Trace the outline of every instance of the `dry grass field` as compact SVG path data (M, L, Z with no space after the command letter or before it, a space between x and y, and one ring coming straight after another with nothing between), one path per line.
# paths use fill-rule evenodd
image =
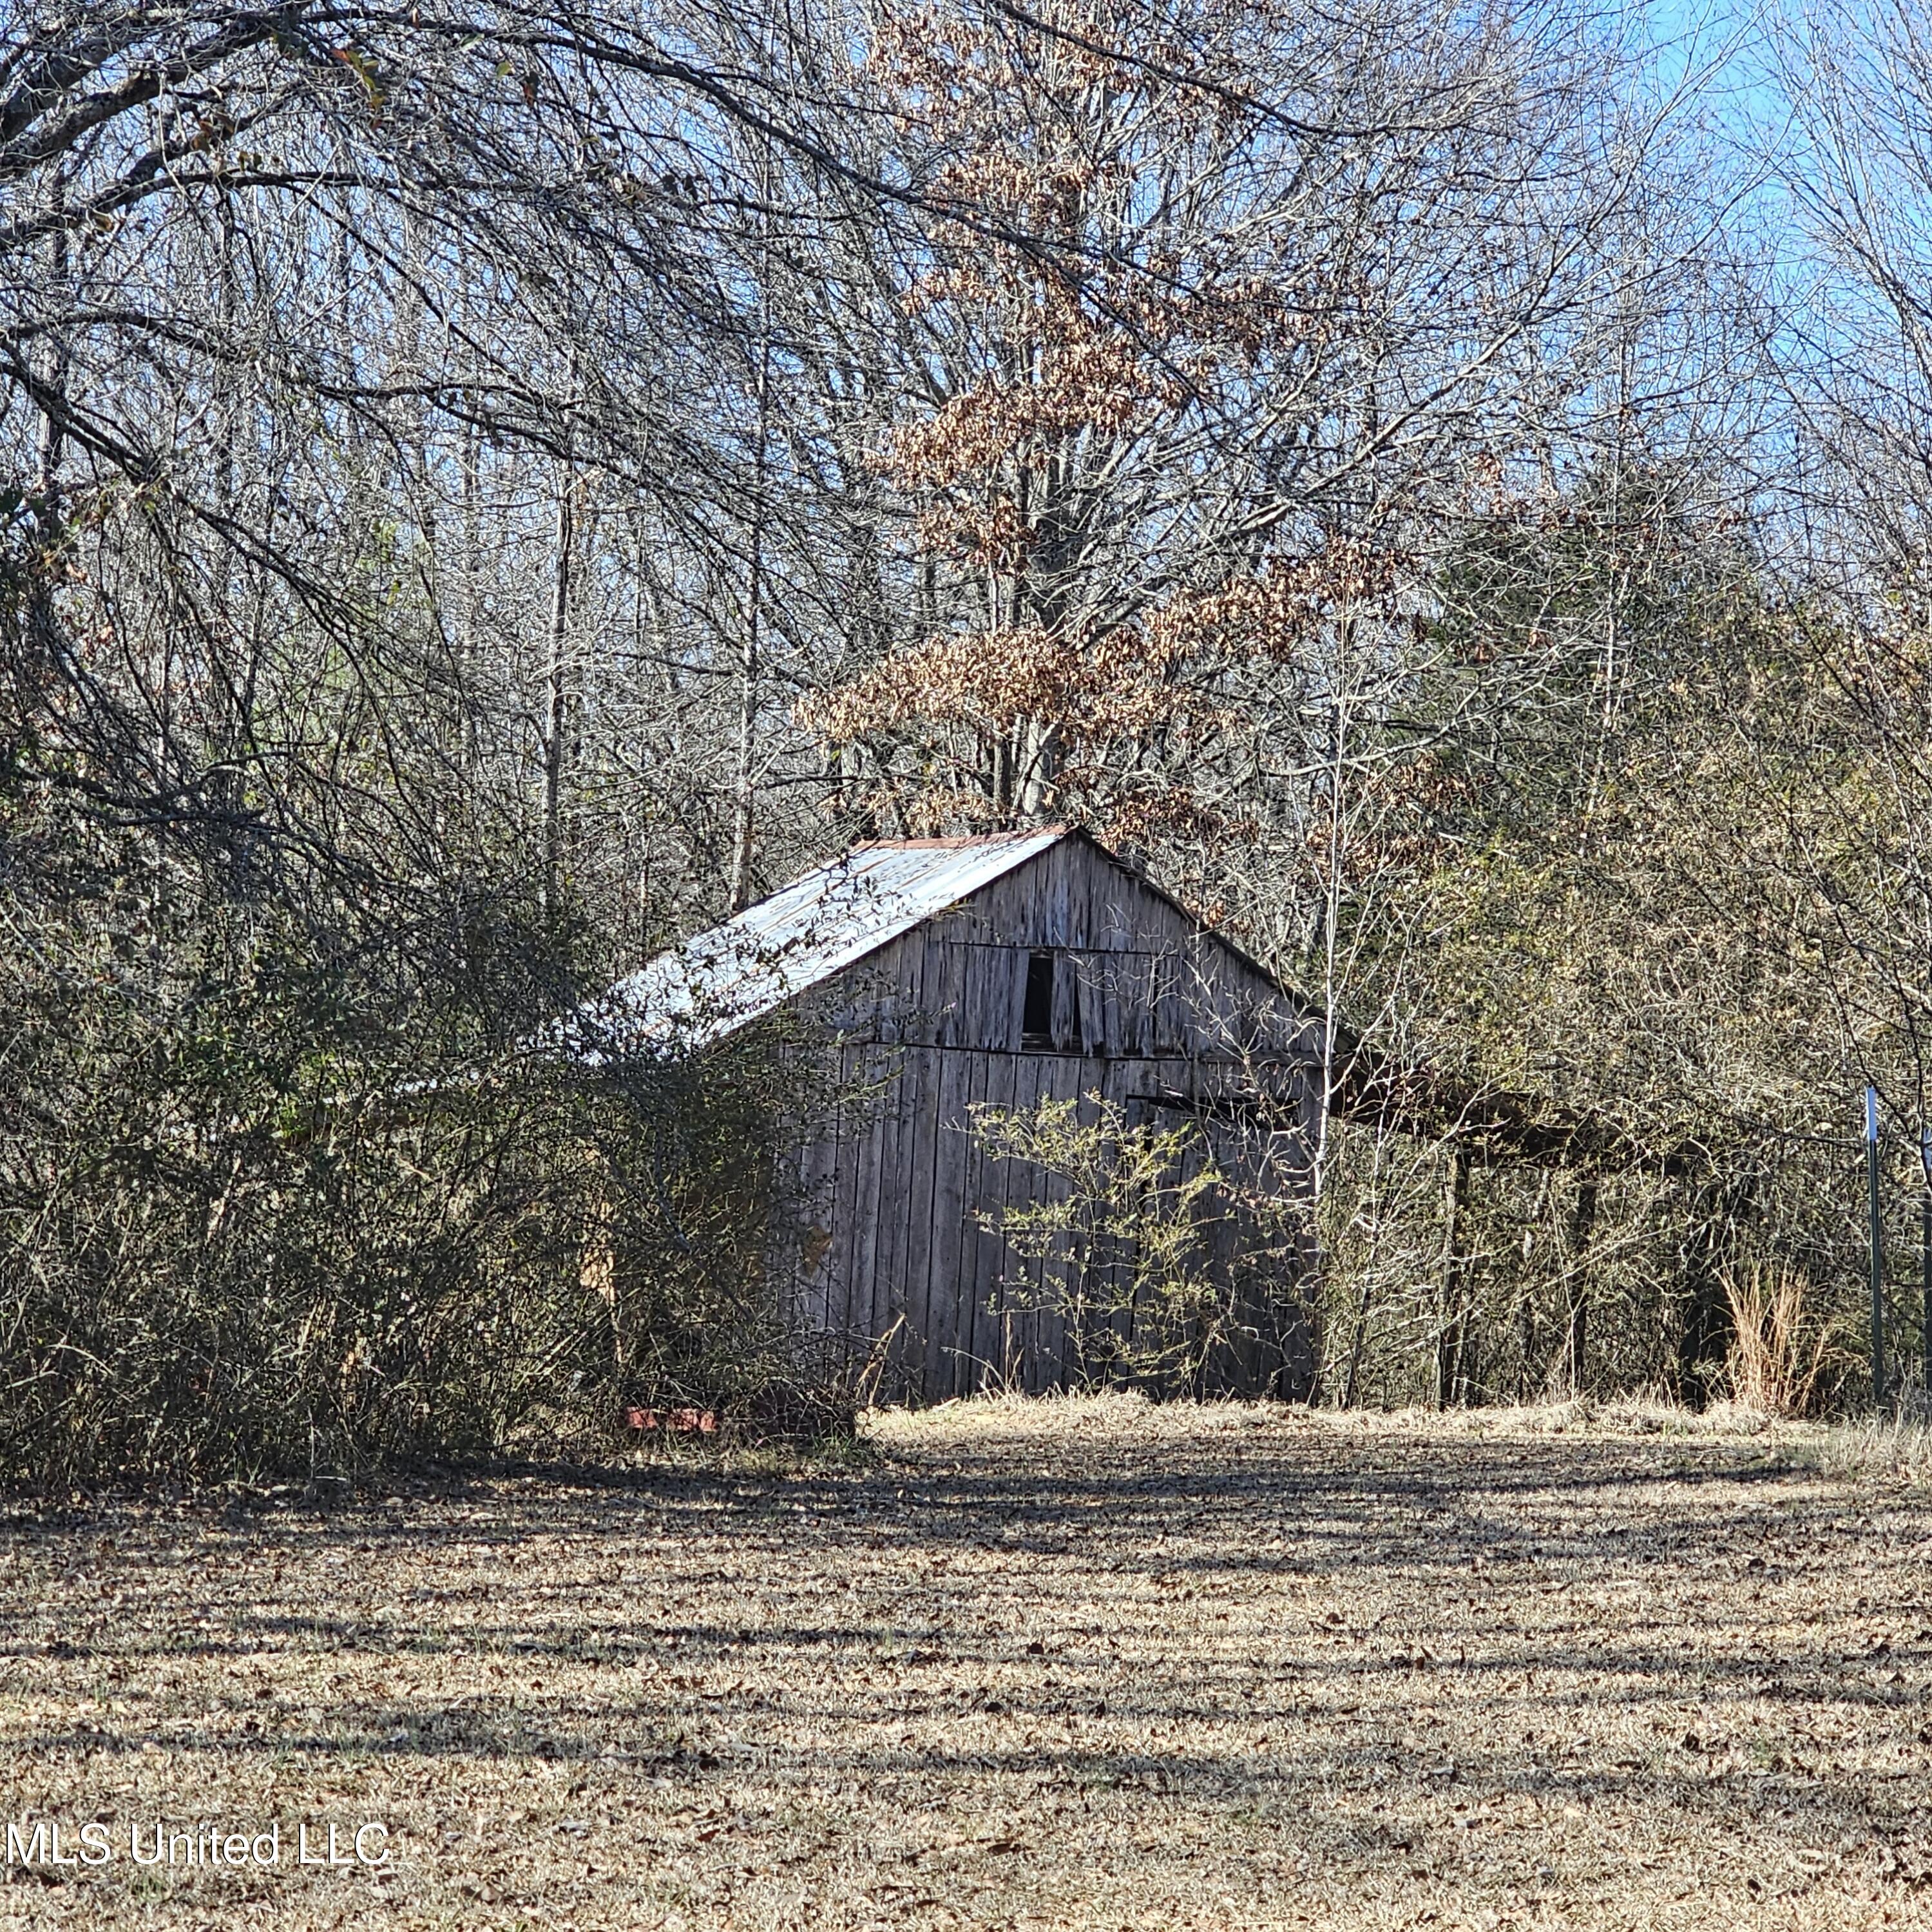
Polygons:
M7 1927L827 1928L890 1927L1856 1927L1932 1923L1932 1496L1913 1484L1762 1437L1658 1432L1653 1420L1463 1424L1112 1401L964 1406L875 1420L862 1454L797 1468L668 1462L596 1480L480 1480L316 1513L292 1496L16 1514L0 1542L0 1767L21 1850L36 1822L104 1826L104 1864L8 1867L0 1918ZM134 1864L158 1819L165 1832L277 1831L274 1868ZM346 1853L362 1821L387 1826L386 1864L301 1866L296 1840Z

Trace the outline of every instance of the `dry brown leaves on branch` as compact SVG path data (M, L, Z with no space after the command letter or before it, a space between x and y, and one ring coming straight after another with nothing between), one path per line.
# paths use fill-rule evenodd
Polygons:
M1213 695L1227 668L1258 658L1292 664L1315 631L1349 614L1386 616L1400 568L1395 557L1338 538L1312 557L1277 562L1261 576L1241 578L1206 594L1177 594L1152 610L1143 622L1114 626L1090 639L1034 625L944 635L887 658L847 685L805 699L797 712L802 724L834 746L910 727L1012 734L1030 720L1050 724L1059 742L1062 795L1100 817L1131 810L1132 760L1120 753L1160 736L1170 758L1240 733L1241 715ZM1180 824L1200 814L1183 789L1168 807L1142 806Z

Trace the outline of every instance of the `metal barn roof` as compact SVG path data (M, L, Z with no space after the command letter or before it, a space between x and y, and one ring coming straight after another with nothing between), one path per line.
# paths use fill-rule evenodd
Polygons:
M710 1044L776 1009L1070 836L1064 827L976 837L881 842L859 847L728 921L658 956L562 1023L566 1044L580 1058L598 1061L609 1048L683 1052Z

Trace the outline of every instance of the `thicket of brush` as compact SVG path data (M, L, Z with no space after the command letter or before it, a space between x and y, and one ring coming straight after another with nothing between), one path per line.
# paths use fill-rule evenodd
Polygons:
M393 764L385 788L349 788L304 826L263 824L260 800L197 796L178 812L116 811L99 794L140 766L139 740L111 711L87 744L50 745L52 718L34 688L35 586L16 554L4 625L15 738L1 777L8 964L0 990L0 1480L103 1474L341 1477L382 1460L609 1446L627 1406L692 1405L782 1421L800 1406L796 1372L759 1268L774 1134L812 1100L778 1038L747 1039L692 1062L573 1060L527 1046L582 982L582 925L532 899L518 850L479 833L436 758Z
M619 1076L535 1062L488 1072L448 1066L425 1088L422 1031L406 1026L351 1054L329 1050L312 1030L310 987L259 957L166 1012L134 1016L120 988L67 974L55 1025L47 974L26 990L38 1006L5 1069L0 1136L0 1478L40 1479L100 1474L343 1476L385 1460L607 1450L628 1406L698 1405L736 1417L787 1418L796 1371L758 1270L776 1096L770 1064L754 1049L710 1055L703 1072L649 1066Z
M1665 1386L1690 1401L1748 1384L1806 1405L1872 1394L1838 1358L1863 1299L1858 1090L1880 1093L1894 1281L1913 1283L1932 1084L1932 384L1923 350L1932 160L1920 142L1932 49L1912 8L1775 4L1751 26L1748 90L1635 10L1540 0L1381 0L1370 10L1072 0L1042 13L980 0L868 7L456 0L431 10L340 0L20 0L0 43L0 1471L328 1468L598 1427L618 1400L778 1402L768 1310L746 1283L756 1215L727 1209L782 1093L750 1064L704 1079L475 1078L581 994L858 839L1073 820L1093 827L1394 1066L1546 1121L1587 1118L1615 1162L1512 1164L1454 1118L1418 1138L1335 1132L1319 1150L1324 1399L1454 1403Z
M396 1091L412 1069L397 1052L392 1088L344 1095L320 1083L297 1036L276 1037L245 1000L136 1042L94 1040L62 1070L91 1087L58 1144L16 1132L0 1136L0 1205L10 1235L0 1262L0 1477L28 1479L100 1473L341 1475L389 1459L608 1450L628 1406L693 1406L782 1425L809 1399L758 1270L773 1101L769 1068L752 1056L712 1055L704 1078L656 1068L620 1079L536 1066L424 1094ZM236 1110L232 1058L250 1060L250 1103ZM226 1028L256 1023L245 1046ZM44 1097L50 1067L32 1067Z

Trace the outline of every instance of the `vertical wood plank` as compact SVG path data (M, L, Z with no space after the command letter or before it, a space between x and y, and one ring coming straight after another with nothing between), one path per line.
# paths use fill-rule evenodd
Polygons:
M969 1392L970 1365L960 1352L962 1341L970 1348L970 1312L962 1309L962 1226L966 1148L963 1122L970 1056L952 1049L938 1054L928 1268L928 1388L941 1397Z
M1004 946L998 950L999 964L994 1006L984 1043L996 1050L1016 1052L1021 1049L1025 986L1030 956L1030 948Z
M841 1362L849 1365L858 1343L853 1318L855 1244L861 1232L856 1215L856 1171L866 1133L863 1100L854 1093L860 1066L860 1050L848 1045L840 1053L840 1076L842 1094L830 1225L832 1240L828 1261L832 1269L827 1283Z
M1097 949L1104 922L1105 902L1114 868L1082 842L1070 842L1072 861L1078 866L1078 887L1074 904L1069 944L1084 951Z
M918 1194L916 1172L922 1136L920 1109L926 1089L922 1074L929 1052L921 1043L929 1038L925 988L932 944L925 932L908 935L902 951L903 1010L889 1106L890 1125L881 1153L881 1239L875 1262L878 1293L884 1298L882 1333L902 1320L879 1388L880 1399L916 1401L922 1396L924 1375L923 1282L914 1280L910 1246L913 1227L928 1210Z
M1083 1017L1078 1011L1078 979L1076 955L1058 950L1053 958L1052 995L1049 1032L1055 1051L1078 1054Z
M1034 913L1043 944L1063 947L1070 944L1070 912L1067 862L1068 844L1063 844L1048 855L1056 863L1040 868Z
M1122 1018L1120 1000L1121 990L1116 957L1102 952L1083 952L1074 956L1079 987L1078 1004L1081 1021L1080 1048L1083 1054L1118 1058L1121 1052Z
M1046 1264L1040 1259L1022 1258L1008 1250L1003 1262L1003 1270L1028 1310L1017 1319L1024 1346L1024 1385L1029 1394L1037 1394L1061 1382L1063 1367L1059 1360L1058 1335L1065 1325L1059 1316L1042 1306L1048 1276ZM1015 1162L1010 1173L1005 1198L1007 1207L1043 1205L1066 1190L1064 1180L1039 1167ZM1043 1092L1050 1094L1057 1058L1031 1054L1016 1059L1013 1105L1016 1112L1030 1112L1038 1108Z
M979 1052L964 1052L958 1056L963 1063L959 1133L957 1141L959 1190L956 1304L958 1321L953 1346L962 1366L964 1392L977 1392L984 1384L986 1336L981 1300L980 1276L982 1236L976 1219L982 1196L987 1162L978 1139L971 1132L970 1109L986 1096L991 1056Z
M908 1150L904 1055L896 1053L882 1072L888 1082L879 1100L874 1211L875 1226L871 1268L871 1334L874 1340L892 1332L902 1317L909 1321L904 1269L909 1178L904 1160ZM876 1394L881 1400L898 1400L904 1382L904 1331L900 1328L883 1367Z
M935 1402L947 1392L938 1379L937 1365L941 1359L932 1292L932 1252L944 1053L929 1046L908 1056L902 1080L907 1085L905 1104L911 1138L910 1147L901 1161L908 1178L908 1218L903 1275L908 1318L907 1358L910 1397Z
M966 971L969 949L951 944L939 946L927 960L928 974L936 976L937 984L929 988L934 998L937 1042L951 1048L970 1042L964 1013Z
M970 1298L973 1315L973 1350L983 1370L990 1366L1003 1379L1012 1371L1011 1345L1021 1335L1002 1310L1000 1286L1006 1251L1003 1235L996 1230L1006 1204L1011 1176L1026 1164L990 1158L976 1137L971 1148L968 1166L967 1252L970 1261ZM974 1056L980 1064L975 1083L976 1100L1010 1110L1014 1104L1016 1064L1023 1056L994 1053ZM982 1225L982 1215L992 1218L993 1228Z
M1152 997L1153 1049L1156 1055L1180 1055L1184 1052L1190 1040L1181 998L1181 979L1185 969L1183 960L1168 954L1153 958Z
M1124 984L1122 1004L1124 1010L1121 1050L1124 1057L1144 1058L1153 1052L1153 1015L1155 962L1151 955L1142 950L1118 955Z
M1129 1105L1130 1090L1128 1062L1093 1062L1093 1072L1083 1080L1083 1093L1096 1092L1102 1102L1116 1108L1131 1125L1136 1117ZM1134 1258L1130 1244L1123 1244L1111 1257L1102 1273L1099 1289L1109 1300L1124 1293L1132 1277ZM1122 1347L1131 1346L1135 1334L1136 1311L1130 1306L1121 1308L1108 1325ZM1090 1117L1096 1111L1089 1104L1085 1110Z
M883 1075L882 1058L875 1048L855 1055L855 1076L866 1090L856 1101L853 1159L850 1232L847 1242L850 1287L847 1319L854 1338L854 1353L861 1365L869 1358L872 1344L880 1332L876 1300L878 1284L876 1265L882 1204L881 1168L886 1123L885 1094L873 1091Z

